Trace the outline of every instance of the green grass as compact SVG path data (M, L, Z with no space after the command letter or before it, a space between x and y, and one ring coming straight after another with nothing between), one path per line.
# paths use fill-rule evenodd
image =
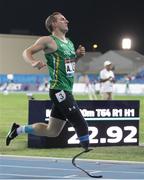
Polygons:
M11 94L6 95L0 94L0 152L1 154L24 155L45 156L50 157L62 157L71 158L77 153L81 151L81 148L69 148L57 149L59 148L53 149L33 149L27 148L27 136L25 135L20 136L8 147L5 146L5 137L13 121L15 121L20 124L22 125L27 124L28 112L28 99L26 95L22 93L14 94L9 93ZM144 147L140 146L123 146L119 147L98 147L93 151L82 157L92 159L117 160L141 161L143 161L144 163ZM144 97L142 96L115 96L114 99L121 100L140 100L141 107L140 112L140 144L144 143ZM48 99L48 95L44 94L36 94L38 95L34 95L36 99ZM74 97L78 100L82 100L87 99L89 98L86 96L81 96L77 95Z

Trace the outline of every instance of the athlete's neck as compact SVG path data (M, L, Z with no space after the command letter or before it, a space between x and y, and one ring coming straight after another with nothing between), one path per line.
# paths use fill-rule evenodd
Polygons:
M64 34L60 32L53 32L52 35L56 37L62 41L65 42L67 42L67 38L66 40L65 34Z

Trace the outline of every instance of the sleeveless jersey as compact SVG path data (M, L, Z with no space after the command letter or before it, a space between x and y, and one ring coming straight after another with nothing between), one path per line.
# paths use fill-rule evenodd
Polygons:
M52 35L51 36L55 41L57 45L57 49L55 52L51 53L45 53L45 56L47 60L48 70L49 68L49 73L51 78L50 83L50 89L55 89L59 90L72 91L74 80L75 64L75 60L76 56L74 46L72 42L68 39L67 38L67 42L64 42Z

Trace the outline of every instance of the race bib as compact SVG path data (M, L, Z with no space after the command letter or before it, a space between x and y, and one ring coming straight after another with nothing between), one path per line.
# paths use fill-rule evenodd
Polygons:
M65 63L65 67L67 76L73 76L75 71L75 61L70 59L69 61L69 59L67 60L66 58Z
M61 91L55 94L58 101L59 102L61 102L65 100L66 99L66 95L64 91L62 89Z

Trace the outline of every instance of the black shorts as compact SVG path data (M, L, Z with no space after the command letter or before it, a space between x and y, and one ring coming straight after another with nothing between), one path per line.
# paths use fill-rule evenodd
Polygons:
M58 90L50 89L50 97L53 103L52 106L51 117L57 118L65 121L69 118L68 115L69 113L67 112L71 110L70 109L75 107L79 112L79 110L78 106L73 96L72 93L68 92L69 91Z

